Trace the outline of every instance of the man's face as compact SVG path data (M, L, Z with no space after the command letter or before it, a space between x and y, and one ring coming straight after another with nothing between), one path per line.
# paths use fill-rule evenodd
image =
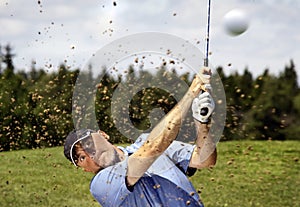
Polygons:
M100 168L101 169L111 166L120 161L119 155L118 154L114 147L111 143L107 141L106 136L105 136L101 133L92 133L90 137L85 140L82 140L81 144L82 146L82 151L80 151L80 147L77 152L79 156L78 166L82 167L86 170L90 172L94 172L94 168L98 165L98 172ZM82 155L86 157L80 159L80 155ZM84 160L85 162L80 163L81 160ZM93 162L95 163L90 163Z
M82 147L78 147L76 152L78 157L78 160L76 164L80 167L84 169L84 171L89 172L91 172L95 174L101 169L99 165L94 162L90 157L83 149Z

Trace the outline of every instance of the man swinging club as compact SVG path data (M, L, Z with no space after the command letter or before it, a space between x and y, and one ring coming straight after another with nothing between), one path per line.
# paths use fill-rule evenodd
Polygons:
M90 130L80 130L71 132L67 137L64 148L64 154L74 165L83 168L85 171L94 173L95 175L90 184L90 190L95 199L104 207L113 207L122 206L126 207L167 206L173 207L188 206L198 207L203 205L197 192L189 180L187 176L192 176L197 169L208 167L215 165L217 155L216 146L212 138L208 133L210 118L215 106L212 96L207 92L202 93L201 91L210 87L210 70L205 66L194 79L188 90L184 96L177 104L153 129L149 134L142 134L133 144L125 148L113 146L108 140L108 136L104 131L97 132ZM196 140L194 145L181 142L175 140L178 134L182 120L187 113L191 106L192 110L197 132ZM207 113L203 115L200 111L205 108Z

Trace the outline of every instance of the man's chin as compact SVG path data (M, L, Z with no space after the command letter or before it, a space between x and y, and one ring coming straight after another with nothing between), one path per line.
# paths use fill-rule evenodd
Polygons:
M101 157L103 156L104 157L103 161L104 160L102 165L99 165L104 167L102 168L106 168L116 164L117 163L121 161L116 151L115 150L112 154L112 152L108 154L109 153L103 153L103 155Z

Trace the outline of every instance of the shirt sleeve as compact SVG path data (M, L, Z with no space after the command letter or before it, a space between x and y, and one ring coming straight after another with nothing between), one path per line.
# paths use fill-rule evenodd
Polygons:
M181 171L190 176L191 176L195 173L195 169L190 168L189 165L190 161L195 145L193 145L179 141L174 140L170 146L168 147L164 153L169 157L172 161ZM135 143L125 148L126 152L130 154L134 153L137 149L141 147L143 143L148 139L149 133L144 133L139 136L135 142Z
M142 134L138 137L134 143L128 146L124 149L123 148L123 152L125 150L129 155L133 153L142 146L142 145L147 139L149 135L149 133L144 133Z
M189 165L191 157L192 154L195 147L195 145L193 145L175 140L172 143L167 149L165 152L165 153L184 173L188 173Z

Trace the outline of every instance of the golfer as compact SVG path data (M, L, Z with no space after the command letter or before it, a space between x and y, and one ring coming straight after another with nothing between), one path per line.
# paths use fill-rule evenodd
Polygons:
M85 171L94 173L95 175L90 184L90 190L95 199L104 207L156 207L160 206L167 207L181 207L183 206L202 207L203 205L197 192L187 177L194 174L197 169L208 167L215 165L217 156L215 143L208 133L210 118L215 106L211 95L207 92L201 93L204 87L209 85L209 78L203 79L196 76L188 90L184 96L177 104L154 128L150 133L141 135L133 144L125 148L112 145L108 140L109 136L103 131L84 130L84 129L71 132L67 137L65 142L64 151L65 156L76 166L83 168ZM178 134L181 122L191 107L196 126L197 136L193 145L175 140ZM207 112L204 116L200 111L205 108Z

